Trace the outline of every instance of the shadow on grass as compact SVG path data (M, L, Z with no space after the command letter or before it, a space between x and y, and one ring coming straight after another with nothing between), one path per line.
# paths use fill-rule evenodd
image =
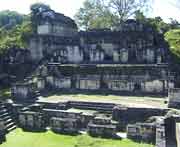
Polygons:
M54 133L60 135L73 136L71 137L82 135L78 132L70 132L62 131L50 130Z
M27 128L23 128L21 129L25 132L38 133L44 133L48 131L45 129L35 129Z

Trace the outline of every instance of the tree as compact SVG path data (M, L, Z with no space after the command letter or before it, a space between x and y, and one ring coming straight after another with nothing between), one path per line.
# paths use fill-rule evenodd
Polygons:
M17 26L9 30L7 30L3 28L0 29L0 54L4 54L8 49L13 48L27 48L28 38L29 40L31 33L32 35L32 29L31 25L32 26L30 21L24 21L21 25L17 25Z
M132 16L139 10L143 11L146 7L150 5L150 1L148 0L86 0L84 3L83 7L79 9L79 10L75 16L75 19L77 23L80 27L85 29L98 28L110 28L116 26L122 22L127 20L128 18Z
M14 11L4 10L6 11L1 11L0 14L0 25L1 29L2 27L6 29L10 29L16 26L17 25L22 24L22 23L26 16L18 13Z
M134 15L138 10L142 10L149 7L147 6L150 6L150 0L111 0L109 1L109 5L111 9L111 10L117 14L119 19L119 23L120 23L126 20L130 17Z
M138 9L135 13L135 20L142 22L146 22L147 18L145 17L144 13L139 10Z
M83 7L79 9L75 16L75 19L80 28L83 29L88 30L86 29L101 28L110 28L115 24L117 20L117 16L115 15L104 5L103 1L99 0L86 0L84 3Z
M171 30L172 29L176 29L180 28L180 23L176 20L172 18L170 18L171 23L170 21Z
M159 32L164 34L165 33L171 29L169 28L171 28L169 24L165 23L161 17L156 17L154 18L148 18L146 22L151 25Z

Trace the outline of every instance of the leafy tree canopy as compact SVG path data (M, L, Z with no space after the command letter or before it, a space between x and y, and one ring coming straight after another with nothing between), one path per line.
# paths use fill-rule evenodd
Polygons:
M134 15L138 10L142 10L142 11L146 8L147 4L148 6L150 5L150 1L148 0L86 0L84 3L83 7L79 9L79 10L75 16L75 19L78 24L80 28L86 29L99 28L110 28L116 26L129 18L129 17L134 16Z
M180 60L180 29L173 29L169 31L165 34L165 38L168 42L170 46L170 48L173 54Z
M3 28L0 29L0 54L2 54L6 52L9 48L27 48L27 44L30 34L31 36L32 30L31 23L30 21L26 21L24 22L20 25L18 25L12 29L11 30L7 30Z

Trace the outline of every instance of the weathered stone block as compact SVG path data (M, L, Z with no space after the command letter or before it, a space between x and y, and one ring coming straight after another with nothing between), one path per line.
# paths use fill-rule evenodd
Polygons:
M39 130L45 130L46 124L45 126L45 121L44 117L41 113L37 112L30 111L26 111L24 112L20 112L19 115L19 126L26 130L30 130L34 131Z
M174 108L180 108L180 88L171 88L171 90L170 88L168 92L169 104L168 103L169 107Z
M52 117L50 122L50 126L52 130L58 133L63 133L74 134L78 133L78 119L68 118L62 118L56 117Z
M18 84L14 84L11 89L11 93L13 98L16 100L30 101L34 100L35 96L35 94L33 90L33 84L31 83L16 83Z
M151 143L155 143L156 128L156 124L152 123L138 123L136 124L130 125L130 123L127 127L127 137L130 139L136 140L138 141Z
M112 138L116 137L116 126L114 125L108 124L110 125L100 125L92 123L89 123L88 126L88 133L92 136L98 136L103 137Z

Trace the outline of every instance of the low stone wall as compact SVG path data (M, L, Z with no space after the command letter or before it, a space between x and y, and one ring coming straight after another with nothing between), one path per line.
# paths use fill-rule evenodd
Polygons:
M164 109L152 108L134 108L122 107L116 106L118 107L114 107L112 115L114 121L115 120L119 122L119 127L120 127L119 129L125 130L128 123L129 124L133 124L138 122L142 122L146 121L149 117L156 116L164 116L167 112L169 110Z
M96 136L110 138L116 137L116 126L114 125L108 124L110 125L102 125L94 124L90 123L89 125L88 123L88 131L89 135L96 137Z
M33 87L33 83L16 83L15 85L14 83L11 89L11 94L13 99L17 101L31 102L35 100L35 93Z
M117 105L113 103L104 103L90 102L74 101L69 101L68 103L69 107L71 107L79 109L84 109L93 110L105 112L112 112L113 108Z
M127 126L127 137L130 139L132 139L136 141L143 142L151 143L155 143L156 129L156 124L154 123L138 123L136 124L131 124Z
M115 138L116 136L117 128L116 130L117 123L112 121L110 118L106 118L96 117L93 120L92 118L92 122L91 120L90 122L87 126L87 128L89 135L93 136L97 136L109 138Z
M45 122L43 114L39 113L40 112L27 111L25 112L20 112L19 115L19 126L24 129L27 130L39 131L40 130L45 130L46 128Z
M0 118L0 144L6 141L6 128L4 120Z
M42 104L44 109L49 109L62 110L66 110L70 107L68 107L68 103L66 102L60 103L56 103L42 102L38 102L38 104Z
M78 126L79 120L77 119L70 118L66 118L52 117L50 121L50 127L52 130L53 131L57 133L64 133L73 134L77 134L79 130Z

